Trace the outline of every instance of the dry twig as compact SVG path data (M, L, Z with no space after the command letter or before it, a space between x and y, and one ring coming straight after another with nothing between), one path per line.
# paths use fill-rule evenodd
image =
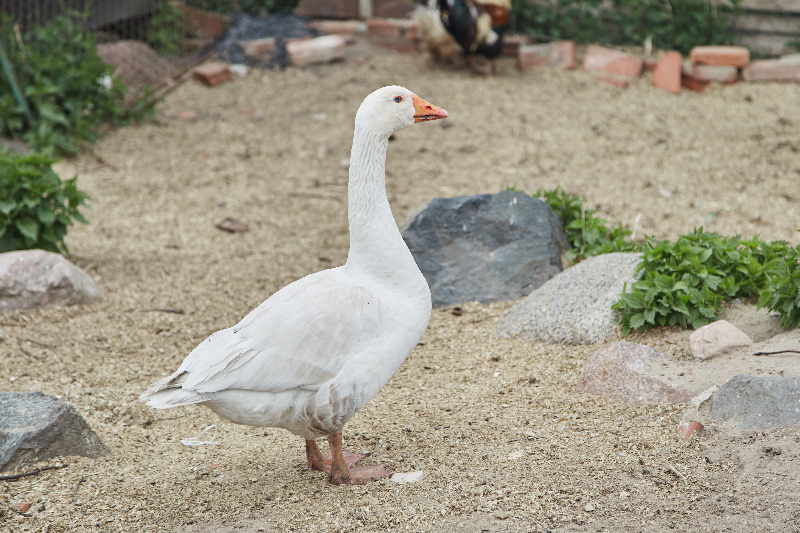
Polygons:
M0 476L0 481L5 481L18 479L23 477L35 475L39 473L47 470L64 468L68 466L68 462L60 465L56 465L39 468L34 469L34 470L22 473L8 475L4 475Z

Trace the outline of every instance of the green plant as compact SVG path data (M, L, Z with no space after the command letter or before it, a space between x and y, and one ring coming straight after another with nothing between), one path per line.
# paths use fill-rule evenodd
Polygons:
M512 0L513 10L511 24L514 31L536 35L546 39L572 39L582 43L597 42L607 44L630 45L641 45L648 39L657 47L665 49L676 49L685 54L695 45L718 44L729 44L733 38L733 24L740 11L741 0L672 0L668 2L661 0Z
M79 211L79 207L87 202L88 196L77 188L77 176L63 182L50 166L57 161L39 152L26 155L0 149L0 225L0 252L37 248L55 252L69 252L64 239L68 228L74 221L88 223Z
M181 51L180 46L181 39L184 32L182 21L182 11L175 5L171 2L163 2L147 23L147 30L145 33L145 38L148 44L161 54L179 55Z
M55 18L43 27L35 27L23 35L18 32L9 18L0 13L0 51L8 64L0 78L0 136L9 137L23 141L33 148L52 154L75 154L78 150L78 141L93 142L98 136L96 129L103 121L119 125L142 119L152 113L155 100L149 91L137 102L132 112L123 105L127 89L113 74L114 69L103 62L97 54L93 35L83 30L80 23L86 16L73 12Z
M608 221L595 215L596 210L584 208L582 198L569 194L560 187L549 191L539 189L532 196L543 198L548 205L563 222L570 244L571 248L567 255L567 259L574 263L589 257L612 252L629 252L636 251L638 247L637 243L626 239L632 233L619 224L614 227L609 227Z
M723 301L734 298L752 298L758 295L766 280L763 265L783 249L781 243L768 244L758 239L743 240L738 236L727 238L700 228L687 235L680 236L674 243L667 240L656 242L649 238L642 249L642 260L636 272L644 271L641 280L625 288L619 300L611 307L622 311L621 325L625 335L633 329L641 331L654 327L670 325L698 328L717 318L723 307Z
M777 254L763 266L766 278L766 282L758 301L758 308L765 307L780 314L780 324L783 329L800 327L800 245L793 248L784 243L777 243L782 246L782 254Z

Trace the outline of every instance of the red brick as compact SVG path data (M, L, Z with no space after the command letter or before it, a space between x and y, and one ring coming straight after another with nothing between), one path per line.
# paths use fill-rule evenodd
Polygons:
M691 67L691 75L695 78L702 81L715 82L728 84L736 82L739 77L739 69L734 66L696 64Z
M800 54L793 54L774 60L765 60L755 61L742 70L742 78L746 81L800 82Z
M342 36L336 35L327 35L311 39L290 41L286 43L286 48L290 61L293 66L301 66L316 63L327 62L344 59L346 55L346 41Z
M191 34L196 36L216 39L222 36L229 21L228 17L219 14L188 6L184 2L178 1L173 1L172 5L181 11L181 21L183 25Z
M586 49L583 65L583 69L589 71L598 71L632 77L637 77L641 74L642 68L642 60L627 53L606 48L595 45L589 45Z
M253 59L266 63L271 59L276 46L276 41L274 37L270 37L266 38L247 41L240 41L238 44L244 54Z
M570 69L575 67L575 46L573 41L555 41L547 44L527 45L521 46L518 55L518 68L523 71L529 68L543 66L549 66L564 69Z
M749 49L738 46L700 46L693 48L690 52L690 58L693 65L700 63L710 65L726 66L745 67L749 62Z
M227 63L219 62L209 62L195 68L193 72L194 78L212 87L218 85L218 84L232 79L232 75Z
M661 58L653 69L653 83L655 87L663 89L675 94L679 94L681 86L681 66L682 58L680 53L676 51L668 51Z
M381 19L372 19L367 22L367 32L370 37L402 37L404 32L404 26L397 21L393 21Z

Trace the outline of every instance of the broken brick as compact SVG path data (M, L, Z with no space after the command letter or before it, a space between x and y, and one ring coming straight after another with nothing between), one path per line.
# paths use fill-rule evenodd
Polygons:
M212 61L196 67L193 72L193 77L211 87L218 85L218 84L232 79L232 75L228 63Z
M682 58L680 53L676 51L667 51L657 63L653 70L653 86L666 90L674 94L679 94L681 86L681 66Z

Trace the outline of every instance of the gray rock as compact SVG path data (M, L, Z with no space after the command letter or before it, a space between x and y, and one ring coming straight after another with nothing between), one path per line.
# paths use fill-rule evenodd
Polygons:
M580 376L575 388L576 392L590 393L618 399L632 405L685 403L690 400L691 394L682 387L669 384L655 377L647 375L648 366L672 360L671 356L650 347L629 342L617 342L607 344L591 355Z
M614 332L620 317L619 312L611 310L611 305L619 298L625 283L631 284L637 281L640 275L634 272L641 258L638 254L622 253L612 253L589 258L558 274L512 308L498 321L497 332L500 337L520 335L535 342L573 344L592 344L602 342Z
M90 302L100 297L100 289L90 276L59 254L38 250L24 250L0 254L0 312L16 309L37 308Z
M504 191L497 194L434 199L404 224L402 234L430 286L434 308L472 301L485 303L521 298L562 270L561 255L569 246L561 221L543 201L520 192Z
M107 454L108 450L102 441L72 406L52 396L45 395L41 392L23 393L0 393L0 471L14 468L20 464L28 464L59 456L77 455L94 458Z
M712 418L718 420L732 420L743 430L765 430L779 427L790 426L800 423L800 377L789 378L775 377L761 377L744 374L739 374L727 381L719 390L713 398L711 409Z

